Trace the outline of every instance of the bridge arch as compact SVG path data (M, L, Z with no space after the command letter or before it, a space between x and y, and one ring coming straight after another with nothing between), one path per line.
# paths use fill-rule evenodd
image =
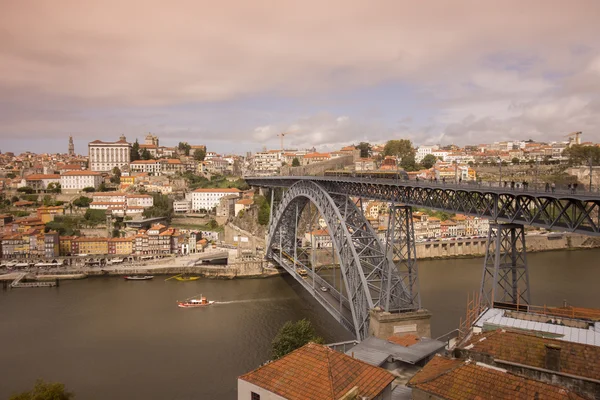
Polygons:
M381 242L357 205L348 195L329 194L320 184L310 181L299 181L286 190L272 216L269 227L267 255L287 270L341 323L361 340L368 336L369 320L369 310L375 307L380 307L387 311L397 311L408 298L403 290L398 290L402 283L398 276L398 272L385 245ZM339 301L339 308L333 305L326 299L326 295L317 290L297 273L298 261L293 255L297 246L298 222L303 210L312 202L326 223L332 241L333 249L340 263L340 269L345 291L331 288L327 296ZM315 282L316 277L314 271L306 271ZM396 286L391 289L389 282Z

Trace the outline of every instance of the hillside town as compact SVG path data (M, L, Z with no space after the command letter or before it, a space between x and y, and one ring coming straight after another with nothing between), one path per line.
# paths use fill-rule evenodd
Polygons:
M222 232L222 225L257 207L255 194L243 181L243 176L262 176L312 174L311 168L320 168L320 173L351 174L378 173L386 176L403 171L405 179L444 183L496 182L503 166L507 177L513 171L525 171L528 180L532 175L555 180L559 184L572 178L563 171L567 165L574 165L574 149L600 149L595 143L581 141L582 132L565 135L565 142L508 141L460 147L456 146L423 145L415 148L409 140L391 140L384 144L360 143L329 152L317 152L315 148L303 150L283 149L271 149L244 156L207 151L205 145L180 142L176 147L162 146L157 135L149 133L140 144L137 139L132 143L123 135L113 142L94 140L88 144L87 155L76 154L72 136L68 140L67 152L60 154L36 154L29 152L17 155L7 152L0 154L0 193L2 197L0 255L3 259L50 258L80 255L183 255L201 251L211 244L226 244ZM486 218L448 214L424 209L413 212L415 240L421 242L483 237L488 234L489 222ZM371 200L362 202L362 211L383 241L386 234L390 204ZM323 222L319 228L304 232L307 244L326 248L333 246L327 228ZM172 219L201 216L196 225L170 225ZM600 160L589 158L591 183L592 172L591 165ZM580 157L575 161L585 166L587 160ZM563 170L562 176L555 173L557 169Z

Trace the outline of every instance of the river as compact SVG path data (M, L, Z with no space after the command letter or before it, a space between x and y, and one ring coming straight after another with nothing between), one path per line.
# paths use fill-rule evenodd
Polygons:
M62 382L81 399L236 399L236 377L255 368L269 357L270 342L284 321L309 318L327 342L346 340L353 338L289 277L237 280L202 280L194 282L165 282L159 276L152 281L133 282L115 278L94 278L78 281L66 281L58 288L0 290L0 399L31 387L36 378ZM537 253L528 256L533 303L560 305L565 298L573 305L600 308L600 269L597 265L600 250ZM424 306L433 312L432 333L434 337L456 328L460 317L465 315L466 294L479 288L483 259L478 259L423 261L419 263L422 301ZM174 302L200 293L220 303L203 309L179 309Z

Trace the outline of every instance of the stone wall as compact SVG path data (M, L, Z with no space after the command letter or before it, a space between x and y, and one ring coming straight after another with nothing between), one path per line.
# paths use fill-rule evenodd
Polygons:
M582 166L580 167L572 167L567 169L566 172L570 175L576 176L578 183L588 186L589 184L589 177L590 171L589 167ZM592 185L596 188L600 186L600 167L593 167L592 172Z

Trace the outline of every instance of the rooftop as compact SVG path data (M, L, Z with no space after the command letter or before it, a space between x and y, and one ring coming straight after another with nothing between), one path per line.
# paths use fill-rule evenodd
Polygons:
M389 358L409 364L415 364L444 348L446 343L428 338L419 338L413 335L405 335L407 336L385 340L371 336L361 342L349 350L347 354L353 354L355 358L376 366L382 366Z
M500 330L496 330L475 335L460 348L473 352L489 355L497 359L539 368L545 368L546 345L556 345L560 347L560 372L577 376L600 380L600 347L542 337L534 334Z
M357 385L359 392L359 396L373 398L386 388L394 379L393 375L385 370L368 364L318 344L310 343L282 358L239 377L239 379L249 382L287 399L292 400L319 400L338 399Z
M203 189L205 188L201 188L194 190L194 192L203 193L239 193L242 191L236 188L225 188L221 189L217 188L209 188Z
M420 371L409 381L408 386L425 391L430 394L446 399L534 399L575 400L584 398L562 387L548 384L515 375L499 368L493 368L480 363L447 358L437 355Z
M90 175L97 176L101 176L101 173L93 171L85 170L79 170L77 171L69 171L62 174L64 176L92 176Z

